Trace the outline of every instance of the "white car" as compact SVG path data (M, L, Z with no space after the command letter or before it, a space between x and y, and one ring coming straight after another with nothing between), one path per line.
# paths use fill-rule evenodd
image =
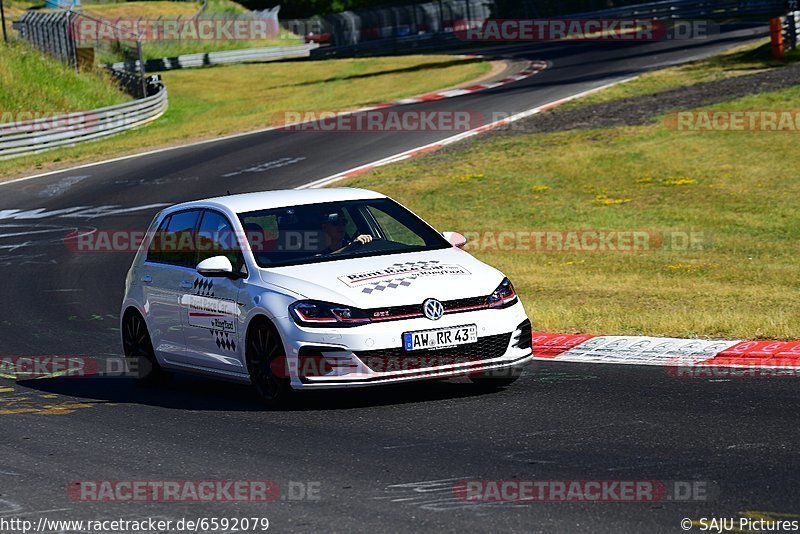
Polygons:
M462 249L466 241L459 233L439 233L409 210L382 194L362 189L342 188L276 191L234 195L184 203L167 208L155 217L128 273L120 317L123 346L128 362L142 381L157 381L175 371L185 371L253 384L261 398L276 403L294 390L352 387L467 376L475 383L498 388L512 383L531 360L531 324L510 281L501 272L481 262Z

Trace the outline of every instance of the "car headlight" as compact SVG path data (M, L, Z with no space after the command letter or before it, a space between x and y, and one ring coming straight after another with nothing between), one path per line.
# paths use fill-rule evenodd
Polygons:
M508 278L504 278L504 279L493 293L488 297L487 302L490 308L504 308L513 305L517 300L517 295L511 282Z
M356 326L370 322L368 315L362 310L357 308L321 301L304 300L296 302L289 306L289 313L297 324L310 327L347 327Z

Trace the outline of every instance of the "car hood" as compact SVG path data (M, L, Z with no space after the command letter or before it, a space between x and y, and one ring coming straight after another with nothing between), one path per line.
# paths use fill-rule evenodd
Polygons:
M435 298L441 301L492 294L505 276L497 270L481 262L468 253L458 248L440 250L378 256L259 270L263 282L288 290L305 298L332 302L366 309L419 303L428 298Z

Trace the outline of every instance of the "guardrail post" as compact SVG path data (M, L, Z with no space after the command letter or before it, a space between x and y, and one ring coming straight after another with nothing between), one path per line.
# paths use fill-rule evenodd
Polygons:
M770 20L771 45L772 45L772 58L782 58L785 54L783 28L783 17L775 17Z
M142 98L144 98L147 96L146 77L146 68L142 50L142 41L141 36L137 36L137 52L139 64L139 74L141 82Z

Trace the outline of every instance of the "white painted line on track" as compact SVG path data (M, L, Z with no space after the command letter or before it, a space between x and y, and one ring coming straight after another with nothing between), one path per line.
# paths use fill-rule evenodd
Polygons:
M628 77L557 100L527 110L505 118L433 143L410 149L400 153L365 164L335 174L297 187L296 189L317 188L326 186L363 173L378 167L397 162L424 153L430 152L451 144L512 123L553 108L565 103L640 77L638 75Z
M155 149L143 152L79 165L0 182L1 186L72 171L153 155L170 151L234 139L268 132L288 127L314 122L313 120L295 122L217 137L209 139ZM334 114L335 117L350 115L378 109L427 102L425 98L434 95L443 95L447 93L455 93L437 99L449 98L479 92L485 89L455 89L438 93L429 93L405 99L377 104L371 106L342 111ZM525 69L526 74L520 77L514 77L500 81L504 84L525 79L546 69L549 65L544 62L530 61L529 65L539 65L532 68ZM461 56L465 57L480 57L478 56Z

